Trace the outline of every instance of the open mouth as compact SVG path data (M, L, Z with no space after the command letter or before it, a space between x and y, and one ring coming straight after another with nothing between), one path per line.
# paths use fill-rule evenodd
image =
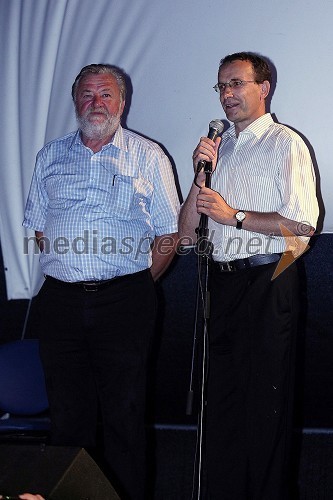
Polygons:
M224 103L224 108L227 109L232 109L238 106L238 103L232 102L228 102Z

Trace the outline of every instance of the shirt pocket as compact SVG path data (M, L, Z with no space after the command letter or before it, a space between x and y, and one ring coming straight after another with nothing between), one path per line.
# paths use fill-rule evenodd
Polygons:
M234 178L234 189L238 204L244 210L262 211L263 212L275 211L277 201L279 195L276 183L275 172L275 164L264 158L258 157L257 159L252 157L249 160L244 153L240 166L237 170L237 174Z
M149 215L153 188L151 183L145 179L117 174L115 174L112 179L104 203L104 207L109 216L122 220L134 219L146 219Z

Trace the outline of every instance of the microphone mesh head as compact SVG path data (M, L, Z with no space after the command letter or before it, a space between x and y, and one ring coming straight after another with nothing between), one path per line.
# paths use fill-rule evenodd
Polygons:
M224 125L222 121L218 119L214 119L216 120L212 120L209 124L209 128L216 130L218 136L223 131L224 127Z

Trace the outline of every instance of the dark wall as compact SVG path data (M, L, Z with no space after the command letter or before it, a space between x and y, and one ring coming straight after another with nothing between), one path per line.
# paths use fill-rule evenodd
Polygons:
M298 389L298 396L302 397L303 423L305 427L328 427L333 428L333 234L323 234L314 238L310 249L301 260L304 265L303 282L303 328L300 333L299 365L300 369Z
M333 235L323 234L312 239L311 248L299 260L301 279L301 296L302 300L301 321L298 339L296 403L296 427L333 427L333 247ZM187 394L190 378L194 312L196 296L196 256L192 254L185 257L178 257L174 263L173 267L164 278L161 284L161 312L159 334L160 344L156 356L155 390L156 412L155 418L159 421L165 419L180 422L190 421L184 414Z
M299 261L302 281L302 320L299 335L299 343L297 365L297 374L296 425L310 427L333 427L333 258L333 235L323 234L312 239L311 248ZM149 418L160 423L195 423L196 416L185 416L186 397L190 382L190 378L194 317L197 281L196 276L196 257L193 251L187 255L177 256L168 272L157 286L159 301L159 313L149 379L151 398ZM6 301L3 267L1 257L0 280L0 338L1 342L20 338L29 304L27 300ZM26 336L32 338L37 336L38 322L38 301L34 298L30 310Z

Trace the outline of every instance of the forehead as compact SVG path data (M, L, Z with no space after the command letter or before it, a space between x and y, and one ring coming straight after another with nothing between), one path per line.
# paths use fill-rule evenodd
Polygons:
M78 85L79 90L80 89L105 88L111 88L115 89L115 88L119 89L119 87L116 79L113 75L109 74L88 74L83 76Z
M222 66L219 70L218 76L220 81L228 81L232 79L251 79L253 76L253 70L251 62L239 60L235 60Z

